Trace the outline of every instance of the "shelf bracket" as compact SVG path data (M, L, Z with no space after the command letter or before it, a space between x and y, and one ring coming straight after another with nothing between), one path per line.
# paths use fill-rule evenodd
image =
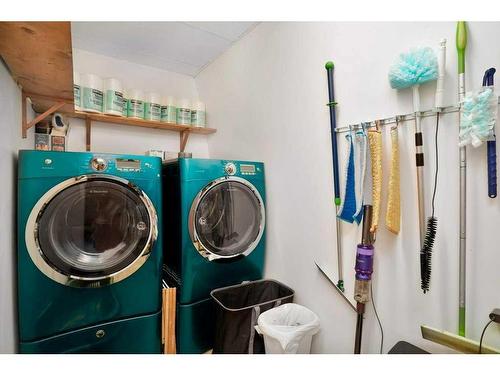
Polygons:
M27 138L27 127L26 129L27 121L27 107L26 103L27 99L26 93L23 91L22 92L22 117L22 138Z
M58 102L41 114L37 116L31 121L27 122L27 114L26 101L27 95L23 90L22 95L22 137L25 138L27 137L27 130L41 121L61 108L67 103L64 102Z
M91 151L91 131L92 121L90 117L88 116L85 117L86 133L86 151Z
M184 152L189 136L190 132L189 130L185 130L181 132L180 133L180 152Z

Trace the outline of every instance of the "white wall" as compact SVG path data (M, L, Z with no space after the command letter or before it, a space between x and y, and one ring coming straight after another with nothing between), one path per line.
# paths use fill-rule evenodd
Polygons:
M73 49L73 56L74 70L80 73L93 73L103 78L112 77L119 79L125 88L136 88L146 92L156 92L165 96L172 95L177 98L198 99L198 96L193 77L133 63L81 50ZM101 152L142 154L149 149L158 149L179 152L179 133L153 129L123 126L95 122L92 127L91 150ZM69 141L69 151L85 151L85 128L84 121L79 119L71 119L71 127ZM186 150L193 153L193 157L208 157L207 136L190 135Z
M263 23L195 77L198 91L207 103L210 119L218 129L217 135L209 140L210 157L219 158L260 160L266 163L267 195L267 240L266 277L278 278L296 290L296 300L319 313L323 329L313 342L313 351L321 353L353 353L355 315L337 293L317 271L313 261L330 253L331 267L335 271L335 220L332 196L331 154L325 61L335 60L335 84L339 126L412 111L411 92L398 93L390 88L387 77L389 67L399 53L416 46L436 47L443 36L448 39L447 67L445 104L455 104L457 98L455 23ZM396 237L383 228L387 192L383 196L381 227L377 236L373 283L377 306L385 331L385 353L399 340L406 340L434 352L449 352L447 348L422 340L419 325L426 324L453 332L458 330L458 131L456 115L446 115L441 122L439 141L440 149L440 171L437 198L438 236L434 251L431 290L426 296L420 292L418 234L413 136L413 125L408 123L400 128L402 229ZM500 279L498 250L500 201L488 199L487 191L485 148L468 152L468 155L467 336L477 340L492 308L500 306ZM500 30L500 23L471 23L469 27L469 45L467 49L467 87L479 87L485 69L500 62L500 49L494 39ZM430 216L431 182L434 162L433 141L434 120L424 120L423 127L425 135L426 163L425 175L427 208ZM345 279L352 280L355 248L360 239L360 228L344 224L343 229ZM362 352L378 353L379 331L370 305L366 314ZM384 137L384 188L387 184L390 153L390 137L387 128ZM421 88L422 106L429 109L433 103L434 83ZM500 344L500 328L491 326L485 342ZM339 137L342 148L340 155L344 155L344 140Z
M21 92L11 77L2 61L0 59L0 124L2 124L2 135L0 139L0 169L4 183L0 197L0 228L2 228L0 236L0 353L14 353L17 349L17 306L16 237L17 226L16 218L17 154L18 149L34 143L32 137L22 142L21 135Z

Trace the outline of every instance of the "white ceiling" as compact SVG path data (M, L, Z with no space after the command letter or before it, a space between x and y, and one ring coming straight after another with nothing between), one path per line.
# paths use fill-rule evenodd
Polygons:
M188 75L194 76L231 46L236 41L255 26L257 22L72 22L72 39L73 47L139 64L146 65Z

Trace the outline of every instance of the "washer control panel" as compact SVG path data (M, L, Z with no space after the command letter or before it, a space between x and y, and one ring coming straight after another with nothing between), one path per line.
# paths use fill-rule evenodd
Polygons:
M240 167L240 171L242 175L255 175L256 173L256 166L252 164L241 164Z
M98 157L94 157L90 162L92 169L99 172L104 171L107 169L107 162L104 158Z

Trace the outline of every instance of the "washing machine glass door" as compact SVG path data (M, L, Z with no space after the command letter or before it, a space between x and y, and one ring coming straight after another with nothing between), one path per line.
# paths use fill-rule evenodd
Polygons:
M53 280L66 285L85 287L96 287L113 283L124 279L137 270L145 261L149 255L157 233L157 220L154 208L150 200L143 192L127 181L113 176L95 175L97 176L83 176L65 181L52 189L41 198L31 213L26 232L26 240L31 258L39 269Z
M246 180L236 177L225 177L214 181L205 187L198 195L193 202L190 214L189 227L191 238L195 247L201 255L210 260L225 258L231 258L239 256L246 256L254 250L263 235L265 223L265 212L263 200L256 188Z

